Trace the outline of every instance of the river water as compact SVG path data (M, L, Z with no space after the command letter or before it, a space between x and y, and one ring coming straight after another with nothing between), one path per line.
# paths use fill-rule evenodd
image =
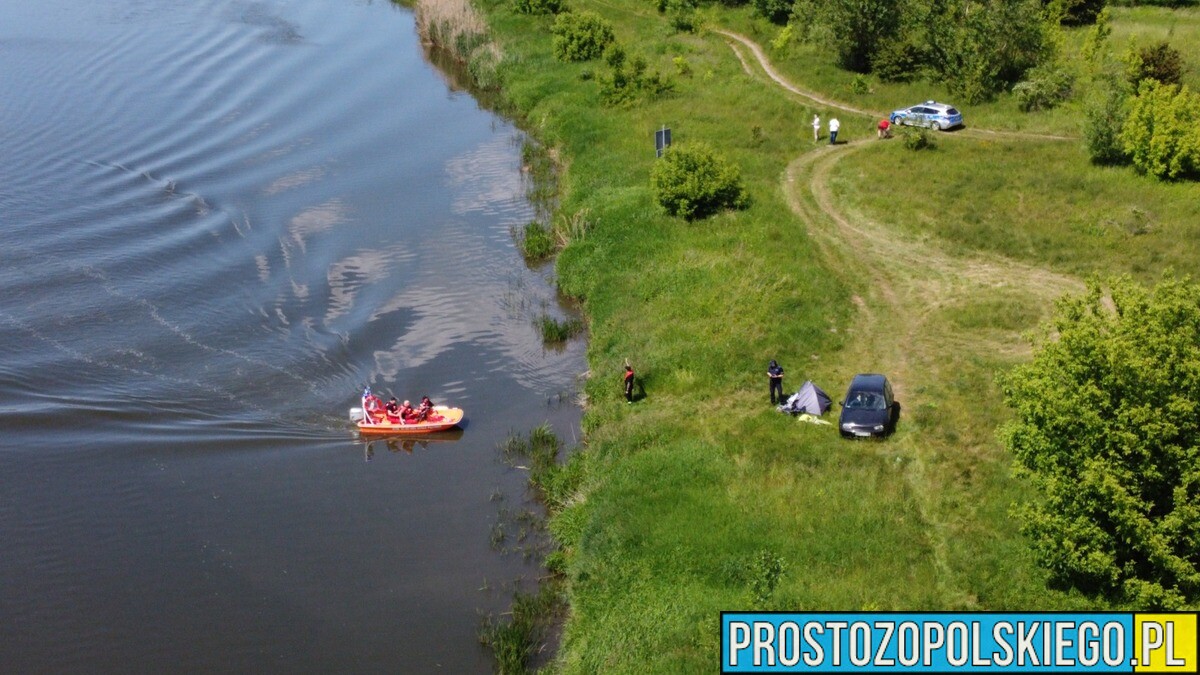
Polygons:
M515 580L537 576L537 565L517 551L512 515L529 507L524 472L502 462L496 447L510 432L548 422L570 443L580 414L570 402L584 364L581 342L547 352L531 322L538 312L562 313L545 272L524 267L509 232L532 217L520 169L521 133L453 87L424 58L409 11L386 2L331 0L48 0L0 3L0 664L5 672L487 672L491 658L476 642L480 614L505 609ZM381 394L461 405L468 413L464 431L423 443L364 443L346 420L365 383Z

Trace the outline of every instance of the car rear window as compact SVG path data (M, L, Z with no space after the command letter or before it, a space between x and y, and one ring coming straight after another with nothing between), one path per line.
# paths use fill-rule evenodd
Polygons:
M948 108L947 110L947 114L952 116L961 114L954 108Z

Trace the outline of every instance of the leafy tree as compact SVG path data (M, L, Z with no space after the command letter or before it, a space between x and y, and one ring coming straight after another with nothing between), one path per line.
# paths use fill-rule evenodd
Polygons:
M1029 69L1043 62L1051 54L1051 45L1047 38L1047 27L1041 16L1041 7L1038 0L970 0L954 4L946 0L932 0L927 16L928 32L931 45L931 65L939 69L953 90L969 102L986 100L1020 80Z
M1153 79L1162 84L1181 84L1184 67L1181 53L1164 41L1140 49L1135 52L1131 51L1127 58L1127 76L1132 86L1138 87L1143 80Z
M1112 29L1110 24L1111 18L1110 12L1105 7L1096 17L1092 27L1088 30L1081 53L1085 62L1095 65L1106 53L1105 47L1111 35Z
M1016 415L1000 432L1023 474L1031 478L1043 499L1020 509L1024 529L1039 559L1056 581L1144 608L1176 608L1200 596L1200 286L1168 277L1150 291L1123 277L1111 285L1111 310L1094 282L1085 296L1060 299L1052 322L1035 343L1035 358L1000 379L1005 399Z
M627 60L625 50L615 43L604 54L605 61L610 66L611 71L598 77L601 86L600 93L603 100L610 105L627 105L642 97L654 98L672 90L675 84L657 71L648 71L648 62L639 55Z
M787 23L789 17L792 13L794 0L753 0L753 5L757 12L773 23L781 25Z
M519 13L526 14L558 14L568 10L564 0L514 0L513 8Z
M904 35L902 28L900 35L883 39L878 43L872 62L872 72L884 81L901 82L916 79L922 72L929 58L923 46L914 38Z
M715 152L708 144L695 143L690 145L679 145L667 149L662 159L655 164L651 171L651 185L658 201L670 214L692 220L703 218L725 208L744 208L749 201L741 182L740 169Z
M1017 100L1018 107L1024 112L1052 109L1071 95L1074 82L1073 75L1057 67L1052 62L1031 69L1027 74L1028 78L1013 87L1013 92Z
M1127 116L1126 102L1127 94L1123 87L1114 82L1101 79L1090 98L1085 103L1085 116L1084 139L1091 161L1096 164L1117 164L1126 163L1129 159L1121 139L1121 132Z
M1046 3L1050 12L1058 16L1060 21L1063 25L1076 26L1086 25L1094 23L1099 15L1105 8L1106 0L1051 0Z
M600 57L606 48L615 40L612 24L594 12L584 11L576 13L564 13L557 16L551 30L553 35L553 48L555 56L562 61L584 61Z
M1130 155L1136 170L1163 179L1173 179L1200 174L1200 128L1195 125L1200 116L1200 96L1188 90L1187 86L1163 85L1153 78L1143 81L1130 105L1129 114L1123 126L1120 138L1125 152Z
M794 19L806 35L817 37L818 41L833 51L837 56L838 62L843 68L860 73L870 72L878 54L885 44L896 39L900 29L906 3L886 0L800 0L795 4Z

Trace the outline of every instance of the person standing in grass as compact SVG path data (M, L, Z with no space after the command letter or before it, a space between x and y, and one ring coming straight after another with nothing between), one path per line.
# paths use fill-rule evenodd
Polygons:
M814 137L814 142L819 141L819 134L821 123L819 115L814 114L812 125Z
M782 383L784 371L775 360L771 360L767 372L769 380L770 400L772 405L776 405L778 396L778 403L783 403L785 399L783 392Z
M838 132L840 128L840 122L836 117L832 117L829 122L830 145L835 145Z
M627 403L631 404L633 401L633 394L635 374L633 369L628 363L625 367L624 380L623 379L624 388L624 393Z

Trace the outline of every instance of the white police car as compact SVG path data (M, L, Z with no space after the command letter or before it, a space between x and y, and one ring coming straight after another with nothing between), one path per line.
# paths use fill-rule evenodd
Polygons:
M931 101L926 102L903 109L893 111L890 115L890 122L894 125L903 124L913 126L927 127L933 130L943 130L962 125L963 121L961 113L952 106Z

